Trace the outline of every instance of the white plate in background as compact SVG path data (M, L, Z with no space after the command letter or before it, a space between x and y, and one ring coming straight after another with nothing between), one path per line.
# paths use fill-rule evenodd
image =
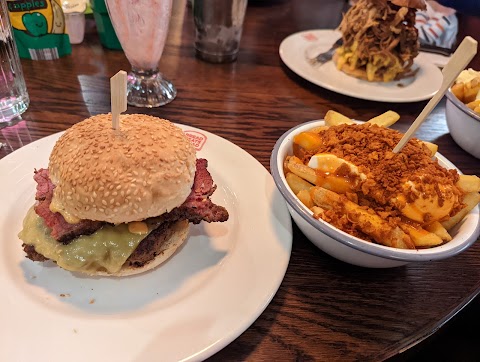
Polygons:
M315 84L332 91L353 97L362 99L385 102L394 102L398 103L420 101L430 99L440 87L443 78L440 70L425 53L420 53L415 59L415 64L420 68L414 77L386 83L378 82L370 82L352 77L338 70L332 60L320 66L313 66L307 61L307 57L311 57L328 50L341 35L338 30L310 30L293 34L284 39L280 45L279 53L282 60L294 73Z

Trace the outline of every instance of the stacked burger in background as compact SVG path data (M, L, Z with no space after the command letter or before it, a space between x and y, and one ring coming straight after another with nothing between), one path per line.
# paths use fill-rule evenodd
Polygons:
M415 27L415 21L416 9L426 9L425 1L421 0L358 0L344 16L339 28L342 33L343 45L337 49L334 59L338 69L352 76L370 81L388 82L415 75L416 71L413 67L414 59L419 53L418 31Z

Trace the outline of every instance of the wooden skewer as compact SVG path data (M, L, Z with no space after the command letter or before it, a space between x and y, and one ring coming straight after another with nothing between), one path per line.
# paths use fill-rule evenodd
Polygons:
M121 113L127 110L127 74L125 71L121 70L114 75L110 80L111 90L111 103L112 125L112 129L118 130L120 125L119 118Z
M463 69L468 65L477 52L477 41L468 35L464 39L442 71L443 75L443 79L441 87L425 107L410 127L396 146L394 147L393 152L396 153L400 152L400 151L439 102L442 98L448 89L458 76Z

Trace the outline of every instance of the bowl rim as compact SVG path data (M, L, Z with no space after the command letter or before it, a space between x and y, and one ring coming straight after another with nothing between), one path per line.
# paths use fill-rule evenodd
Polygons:
M379 257L393 260L409 262L416 261L428 261L444 259L456 255L470 247L476 240L480 231L480 208L478 204L470 213L476 220L476 225L470 235L466 235L463 241L453 247L447 243L436 247L425 249L399 249L378 244L360 239L349 234L333 226L321 219L314 218L312 213L309 209L302 205L290 189L284 180L283 169L279 168L278 158L280 149L290 135L294 134L299 128L307 128L307 126L317 126L324 125L324 119L319 119L302 123L286 131L276 142L270 158L270 167L272 176L277 187L289 206L306 222L316 229L344 245L351 247L355 250ZM460 174L461 172L456 166L438 152L437 151L436 158L449 168L455 168ZM283 159L279 164L283 166ZM360 124L364 122L354 121Z
M451 86L446 93L446 95L447 99L455 105L458 109L478 122L480 122L480 115L476 113L457 98L451 91Z

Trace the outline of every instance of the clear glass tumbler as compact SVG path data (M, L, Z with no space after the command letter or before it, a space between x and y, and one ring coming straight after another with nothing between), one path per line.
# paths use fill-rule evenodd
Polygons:
M245 15L248 1L246 0L194 0L193 5L193 9L195 29L195 48L197 57L203 60L214 63L224 63L236 61L239 49Z
M168 31L172 7L172 0L106 0L108 11L117 36L131 65L132 69L128 74L127 89L127 101L130 105L150 108L164 105L172 101L177 93L174 85L159 72L158 64L162 55Z
M0 1L0 123L9 122L13 119L21 115L27 108L29 104L29 98L26 87L16 45L12 33L8 10L6 1Z

